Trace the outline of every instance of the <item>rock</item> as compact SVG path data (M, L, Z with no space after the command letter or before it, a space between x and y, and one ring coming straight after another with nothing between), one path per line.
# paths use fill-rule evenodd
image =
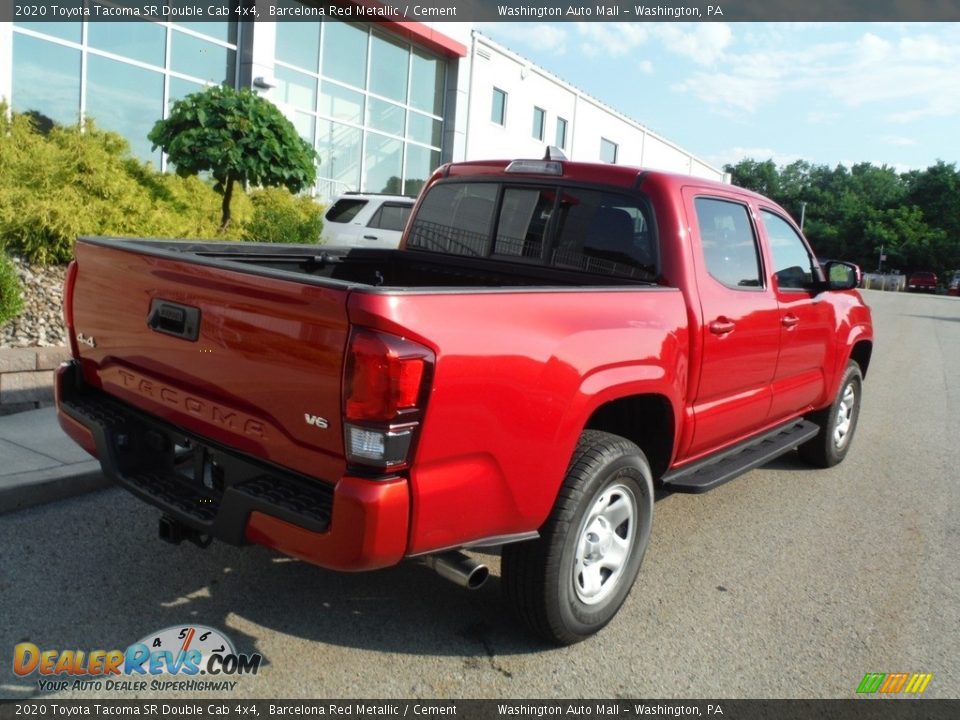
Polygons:
M66 344L66 331L62 322L62 288L66 272L66 266L47 266L31 265L17 258L13 258L22 286L24 297L24 309L19 317L10 321L0 328L0 348L15 347L40 347Z

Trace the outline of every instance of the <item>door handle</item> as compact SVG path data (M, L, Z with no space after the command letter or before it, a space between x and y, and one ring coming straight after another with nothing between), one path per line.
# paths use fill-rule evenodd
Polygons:
M377 236L373 235L364 235L363 238L367 240L377 240L378 238Z
M735 323L725 318L719 318L716 320L712 321L709 325L710 332L717 335L724 335L728 334L734 330Z
M801 321L798 317L792 314L783 317L781 321L783 326L789 329L794 327Z

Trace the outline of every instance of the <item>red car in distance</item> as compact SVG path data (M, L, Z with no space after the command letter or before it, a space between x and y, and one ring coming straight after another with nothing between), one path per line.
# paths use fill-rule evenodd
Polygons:
M907 290L915 292L935 292L938 283L938 279L935 273L927 271L922 272L916 272L909 275L907 283Z

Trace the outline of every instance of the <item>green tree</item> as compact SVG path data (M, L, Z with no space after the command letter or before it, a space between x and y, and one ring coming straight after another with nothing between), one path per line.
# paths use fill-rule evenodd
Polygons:
M234 184L284 187L295 193L313 184L316 176L316 154L312 147L298 135L292 123L271 103L248 89L237 90L223 85L188 95L174 104L168 118L158 121L148 135L155 149L161 147L176 168L177 175L187 176L209 171L216 183L214 189L222 195L221 216L221 229L226 229L230 222L230 207Z

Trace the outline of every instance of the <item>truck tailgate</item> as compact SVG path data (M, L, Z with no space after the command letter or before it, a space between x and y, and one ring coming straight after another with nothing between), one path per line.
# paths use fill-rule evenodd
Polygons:
M77 273L71 301L79 356L85 381L182 428L248 454L314 477L336 480L344 471L341 407L342 366L348 331L346 308L347 289L297 283L295 278L268 277L161 254L152 254L133 244L128 248L81 239L76 246Z

